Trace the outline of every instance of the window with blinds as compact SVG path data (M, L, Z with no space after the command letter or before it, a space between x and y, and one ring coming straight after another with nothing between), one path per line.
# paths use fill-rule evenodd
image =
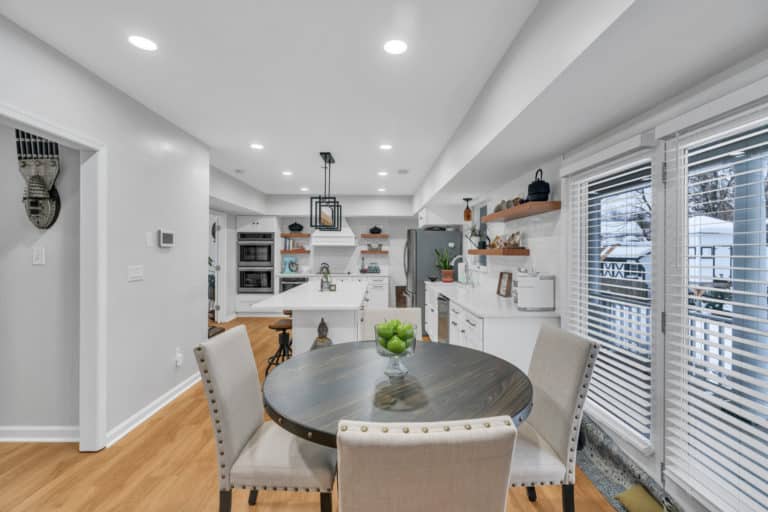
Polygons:
M768 171L768 119L741 120L700 130L668 143L667 160L666 270L665 435L665 474L675 482L726 511L766 510L768 499L768 246L766 236Z
M588 402L588 412L629 434L630 440L641 447L650 446L652 385L651 370L652 348L652 231L651 161L644 160L572 181L569 187L569 206L571 223L569 247L569 295L568 328L601 344L599 359L594 371Z

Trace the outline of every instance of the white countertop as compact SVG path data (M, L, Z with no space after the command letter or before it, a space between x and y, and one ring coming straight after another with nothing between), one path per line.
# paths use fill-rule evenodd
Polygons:
M354 277L389 277L389 275L384 273L331 273L330 275L333 280L333 278ZM323 274L317 273L279 273L277 277L284 278L293 277L300 278L319 277Z
M523 317L531 318L540 317L560 317L559 311L520 311L514 303L513 298L501 297L496 294L494 289L479 287L472 287L457 283L446 283L425 281L426 286L434 287L438 292L449 298L451 302L457 304L478 317L485 318L500 318Z
M306 283L254 304L249 308L254 312L271 312L286 309L297 311L334 311L355 310L359 309L364 299L367 285L359 282L336 282L336 292L326 291L320 293L319 282Z

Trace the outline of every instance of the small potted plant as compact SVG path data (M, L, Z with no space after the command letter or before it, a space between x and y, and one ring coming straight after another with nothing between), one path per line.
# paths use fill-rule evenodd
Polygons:
M448 283L453 282L453 269L450 262L451 258L447 249L444 249L442 252L435 248L436 257L436 261L437 267L441 272L441 278L442 282Z

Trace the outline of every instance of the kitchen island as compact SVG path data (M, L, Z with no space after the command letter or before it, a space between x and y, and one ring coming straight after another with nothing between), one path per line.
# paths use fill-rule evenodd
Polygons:
M293 354L299 354L309 350L318 334L318 326L323 318L328 326L328 336L334 344L347 342L358 341L359 324L367 292L367 283L355 281L334 281L336 291L320 291L320 283L316 279L250 306L253 313L268 313L276 311L292 310L292 322Z

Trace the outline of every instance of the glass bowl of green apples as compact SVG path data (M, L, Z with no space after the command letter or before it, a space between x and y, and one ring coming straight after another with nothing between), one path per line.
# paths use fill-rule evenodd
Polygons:
M378 354L389 359L389 362L384 373L391 378L403 377L409 372L401 360L414 354L416 343L413 324L401 322L400 320L394 319L375 325L376 341L376 349Z

